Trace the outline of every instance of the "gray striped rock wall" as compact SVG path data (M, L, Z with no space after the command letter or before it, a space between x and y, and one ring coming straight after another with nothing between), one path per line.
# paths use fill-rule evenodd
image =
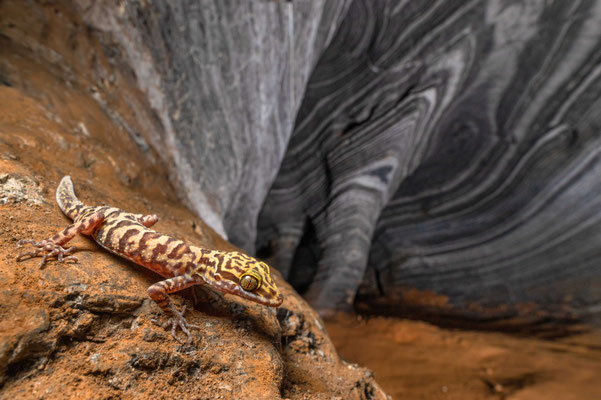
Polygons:
M149 122L143 113L136 117L145 130L129 133L142 150L151 148L161 159L181 199L217 231L246 250L266 255L321 311L355 307L369 311L459 317L477 321L506 320L517 317L526 322L600 315L601 294L601 174L598 158L601 1L398 1L374 0L266 1L205 0L201 1L116 2L80 1L74 3L83 21L103 46L107 57L121 70L129 69L155 117Z
M307 288L306 297L320 310L347 308L353 303L369 311L433 314L486 322L511 319L528 323L596 316L601 309L601 34L601 1L386 1L354 0L332 42L323 53L309 80L286 154L259 218L258 244L298 287Z
M182 1L160 0L149 2L86 1L76 3L85 23L92 28L114 62L132 71L139 87L144 93L162 128L159 132L145 131L134 138L142 146L155 148L166 165L171 179L179 189L179 197L221 235L246 248L252 248L255 239L257 215L282 160L307 79L322 50L333 37L350 4L350 0L334 1L319 0L294 3L263 0L250 1L224 0Z

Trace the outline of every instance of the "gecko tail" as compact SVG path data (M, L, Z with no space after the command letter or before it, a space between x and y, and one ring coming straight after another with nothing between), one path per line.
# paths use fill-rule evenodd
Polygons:
M70 176L64 176L61 181L57 189L56 194L56 200L62 212L70 218L75 219L79 212L85 205L75 196L73 185Z

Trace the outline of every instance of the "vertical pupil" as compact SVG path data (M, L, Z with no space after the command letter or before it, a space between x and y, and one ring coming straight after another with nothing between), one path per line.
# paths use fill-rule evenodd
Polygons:
M250 289L254 286L253 285L252 277L248 276L245 276L243 280L245 282L243 282L245 289Z

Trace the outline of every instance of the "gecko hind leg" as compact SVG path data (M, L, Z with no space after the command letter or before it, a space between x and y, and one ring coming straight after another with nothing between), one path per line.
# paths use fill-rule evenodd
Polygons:
M42 255L42 259L39 264L40 268L51 258L56 257L60 263L68 261L74 262L78 261L77 257L71 255L76 249L76 247L65 248L52 242L45 240L40 242L36 242L32 240L22 240L16 243L19 248L25 243L29 243L37 247L35 250L20 253L16 258L16 261L21 261L27 258L32 258L40 256L43 253L47 253Z
M36 241L32 239L25 239L17 241L17 248L25 244L31 244L36 248L32 251L23 252L17 255L16 260L17 262L26 258L43 257L38 267L42 267L49 259L56 256L59 262L71 261L76 262L77 258L71 254L78 249L75 247L64 248L63 246L78 234L91 234L96 227L104 222L104 214L99 212L71 225L52 237L41 241Z

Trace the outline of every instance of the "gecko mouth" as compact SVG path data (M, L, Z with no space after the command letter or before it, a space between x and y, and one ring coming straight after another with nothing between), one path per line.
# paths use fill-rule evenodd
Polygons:
M262 296L252 292L248 292L242 289L238 286L232 283L222 284L226 282L221 282L218 288L221 292L235 295L269 307L278 307L282 304L283 300L283 296L279 293L274 297L268 297Z
M273 298L268 298L254 294L254 293L245 292L244 290L237 290L231 294L233 294L238 296L255 302L266 306L273 307L278 307L282 304L283 300L283 296L280 294Z

